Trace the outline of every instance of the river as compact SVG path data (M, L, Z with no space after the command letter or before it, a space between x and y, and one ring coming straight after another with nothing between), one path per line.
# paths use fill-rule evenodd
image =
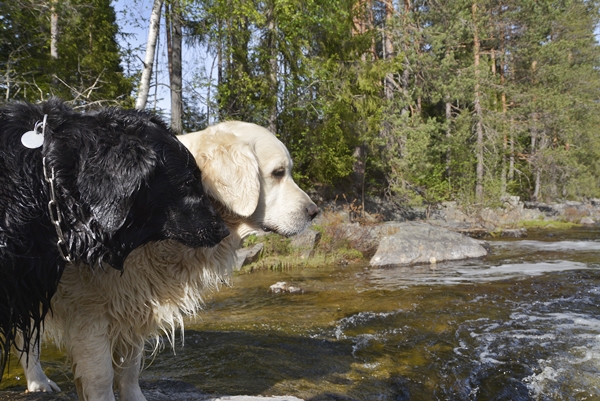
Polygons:
M141 376L145 387L171 381L186 383L210 394L291 395L308 400L600 400L600 254L600 229L578 229L531 232L525 239L488 239L493 253L485 259L409 267L371 268L367 265L325 266L314 269L294 268L276 271L262 271L236 276L232 287L223 289L208 301L205 311L187 325L184 344L169 345L148 365ZM59 351L47 346L44 352L44 362L53 379L67 391L73 388L68 371ZM271 293L268 287L281 280L300 288L302 293ZM18 370L13 365L1 387L18 386Z

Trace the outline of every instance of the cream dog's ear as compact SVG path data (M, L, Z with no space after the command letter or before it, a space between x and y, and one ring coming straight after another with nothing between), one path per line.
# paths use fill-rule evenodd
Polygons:
M260 192L259 168L257 160L253 150L249 145L240 141L234 134L226 132L217 132L203 136L195 158L202 172L202 180L205 191L211 196L220 202L233 212L244 217L250 216L257 208Z

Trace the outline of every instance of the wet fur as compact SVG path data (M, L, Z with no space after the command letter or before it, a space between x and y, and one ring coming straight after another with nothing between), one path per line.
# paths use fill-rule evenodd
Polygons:
M159 337L163 332L173 342L176 328L183 328L183 316L197 313L207 292L229 281L237 250L246 235L265 229L291 235L301 232L320 210L293 181L291 174L292 162L287 150L277 138L267 130L254 124L229 121L179 138L192 153L203 172L202 183L232 233L214 248L191 249L171 241L149 243L133 251L126 261L123 274L112 270L94 272L82 265L71 265L66 269L53 302L54 314L47 322L47 328L64 344L71 359L80 399L114 401L113 384L117 388L123 401L145 401L138 382L142 361L144 343L150 339L153 349L157 350Z
M50 301L55 293L66 263L59 255L56 230L51 221L48 208L50 196L48 183L44 181L42 158L55 173L55 191L67 250L74 260L93 267L122 269L125 259L134 248L149 241L171 238L195 247L215 244L227 234L225 226L206 197L200 184L200 171L192 157L158 117L147 113L113 108L87 113L76 112L56 98L39 105L16 103L0 108L0 346L0 374L6 364L11 344L27 353L38 340L40 327L50 308ZM43 120L45 114L47 118L43 147L30 150L21 144L21 135Z

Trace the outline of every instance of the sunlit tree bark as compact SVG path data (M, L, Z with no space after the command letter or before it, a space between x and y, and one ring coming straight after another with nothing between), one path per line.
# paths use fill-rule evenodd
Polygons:
M161 10L163 4L163 0L154 0L151 15L148 34L148 39L146 47L146 51L140 84L137 98L135 106L136 109L145 109L150 88L150 84L154 63L154 58L156 50L156 45L159 33L160 27Z

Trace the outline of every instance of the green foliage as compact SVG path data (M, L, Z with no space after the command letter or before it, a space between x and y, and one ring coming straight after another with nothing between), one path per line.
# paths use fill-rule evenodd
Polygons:
M259 238L264 245L263 252L267 255L272 255L277 256L289 254L291 250L289 238L285 238L277 234L271 233L266 235Z
M524 200L549 200L600 197L600 101L600 53L595 30L600 22L599 0L521 0L510 2L463 0L448 2L417 1L403 2L348 0L190 0L183 2L187 43L214 57L214 72L186 71L194 77L186 87L184 121L186 131L201 129L210 121L240 119L271 127L290 150L295 164L294 177L304 187L317 186L356 198L364 194L386 195L406 203L421 205L452 199L468 204L480 201L493 205L502 195L519 195ZM20 1L0 3L0 64L3 99L39 100L55 94L82 105L110 102L131 105L130 94L135 73L126 79L121 70L114 11L108 0ZM50 16L52 3L59 18L58 59L50 58ZM483 199L475 199L477 185L483 186ZM210 92L207 100L197 94ZM206 102L206 114L199 104Z
M109 0L73 0L61 2L22 0L17 2L0 2L0 11L2 28L0 32L0 67L3 71L1 84L4 99L44 100L51 96L59 96L78 105L103 104L119 104L128 106L132 104L130 94L132 87L131 81L124 76L120 64L120 54L116 40L117 28L115 14ZM52 58L50 52L51 41L50 28L51 13L56 13L58 29L56 44L58 58Z
M391 134L394 138L395 147L386 148L385 157L389 162L391 169L389 176L392 191L401 196L410 204L417 205L435 203L443 200L447 197L449 189L444 177L444 169L440 160L446 149L443 142L434 142L434 138L439 135L441 126L433 119L423 120L417 117L412 117L407 113L403 114L395 114L396 118L388 120L391 124Z

